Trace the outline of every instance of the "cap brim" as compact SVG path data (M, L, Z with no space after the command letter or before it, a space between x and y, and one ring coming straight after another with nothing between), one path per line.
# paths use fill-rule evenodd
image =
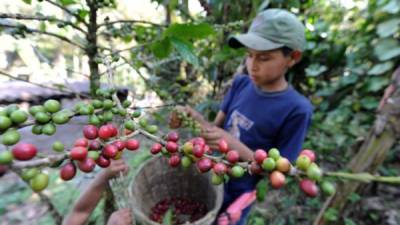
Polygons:
M273 42L267 39L261 37L253 33L245 33L247 34L242 34L230 37L228 40L228 45L233 48L237 48L246 47L254 50L261 51L266 51L275 49L283 47L284 45Z

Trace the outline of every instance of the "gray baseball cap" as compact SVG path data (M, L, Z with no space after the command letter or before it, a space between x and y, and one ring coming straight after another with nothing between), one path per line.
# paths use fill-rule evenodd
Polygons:
M247 33L236 35L229 38L228 43L230 47L235 48L245 47L260 51L265 51L280 48L285 46L295 50L304 51L306 41L305 38L305 27L294 14L286 10L280 9L268 9L258 14L253 21Z

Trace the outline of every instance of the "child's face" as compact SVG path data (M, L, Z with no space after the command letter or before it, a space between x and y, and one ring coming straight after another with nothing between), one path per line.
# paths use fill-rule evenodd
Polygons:
M292 58L290 54L288 56L284 56L282 51L280 50L258 51L250 49L247 49L247 53L246 64L249 75L251 79L257 86L264 87L272 87L276 84L282 81L287 70L290 67L295 63Z

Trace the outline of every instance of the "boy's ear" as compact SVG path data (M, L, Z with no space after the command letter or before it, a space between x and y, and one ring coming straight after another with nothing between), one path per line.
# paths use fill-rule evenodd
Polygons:
M290 58L291 58L289 66L291 67L298 63L301 60L302 56L302 52L298 50L293 50L290 54Z

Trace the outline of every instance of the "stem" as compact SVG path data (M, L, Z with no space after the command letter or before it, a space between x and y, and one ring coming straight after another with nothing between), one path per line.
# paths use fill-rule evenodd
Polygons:
M55 224L61 224L63 220L63 217L52 202L50 198L42 193L38 193L39 197L40 197L41 201L45 202L48 207L48 210L52 216L54 220Z
M129 65L133 68L144 81L147 86L154 91L155 91L155 90L152 84L149 80L145 78L143 74L141 73L139 69L136 69L134 64L133 64L125 57L121 55L120 57Z
M327 176L334 177L341 179L352 180L367 183L374 181L377 182L393 184L400 184L400 176L396 177L392 176L384 176L372 175L368 173L356 173L336 172L325 172L326 177Z
M159 137L149 133L149 132L146 131L141 129L138 129L137 131L149 139L159 143L163 145L164 147L167 143L167 142ZM204 154L204 158L205 157L218 162L221 162L227 165L232 165L232 164L225 160L219 157L213 156L206 154ZM238 165L244 168L244 169L248 169L248 162L241 162L235 164ZM180 147L178 151L183 152L183 151Z
M54 17L50 16L32 16L28 15L16 14L0 13L0 18L8 18L18 20L34 20L38 21L57 22L62 23L66 25L68 25L85 34L86 34L86 31L85 31L81 28L73 23L69 21L58 19Z
M210 5L209 6L208 1L204 0L199 0L200 5L203 7L206 12L207 15L210 15L212 12Z
M87 26L88 26L88 23L86 21L82 20L80 16L76 14L67 8L57 3L50 0L44 0L50 4L55 6L61 9L67 13L68 14L74 17L79 21L83 23Z
M86 37L87 42L89 46L85 49L87 55L89 59L89 66L91 74L90 75L90 92L92 96L96 96L95 95L96 90L100 88L100 82L99 67L97 61L96 63L96 58L98 53L97 36L97 11L98 9L95 2L87 0L87 4L90 10L89 15L90 15L89 19L88 30Z
M48 207L48 209L54 220L55 224L61 224L63 220L63 217L54 205L51 200L48 196L43 194L44 193L37 193L41 201L45 203ZM12 168L13 172L14 172L26 183L28 187L30 187L28 182L24 181L21 176L21 172L17 170L14 169L16 168Z
M155 26L161 27L165 27L168 25L154 23L149 21L139 20L115 20L117 21L106 22L98 25L98 29L99 28L103 26L105 26L121 23L136 23L149 24Z
M35 160L27 161L16 161L11 164L11 169L16 170L20 169L27 168L42 166L47 166L52 165L52 164L68 158L68 153L62 153L64 154L52 155L48 156L48 157Z
M72 91L66 90L61 90L57 88L49 87L48 86L37 83L32 82L28 81L25 80L17 77L15 77L7 73L0 70L0 75L2 75L10 78L14 80L22 81L36 86L44 88L53 90L70 94L78 94ZM77 95L88 97L87 95L83 94L79 94Z

